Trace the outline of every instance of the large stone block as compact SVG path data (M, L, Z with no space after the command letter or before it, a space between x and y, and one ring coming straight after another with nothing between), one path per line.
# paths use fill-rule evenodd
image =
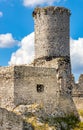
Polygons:
M20 116L18 116L12 112L7 111L6 109L1 109L0 107L0 130L23 130L23 122Z

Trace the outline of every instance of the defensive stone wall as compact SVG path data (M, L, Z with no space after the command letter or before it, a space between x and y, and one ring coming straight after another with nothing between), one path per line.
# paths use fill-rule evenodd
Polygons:
M4 107L7 108L8 107L9 109L10 106L13 107L14 97L14 67L12 66L10 67L0 67L0 107L1 105L4 109Z
M61 59L59 58L60 59L55 59L52 61L48 61L48 63L47 65L47 61L45 65L44 63L43 66L38 67L22 66L3 67L0 67L0 83L1 81L0 88L0 106L6 108L10 109L10 110L16 106L22 104L29 104L36 103L43 104L43 105L46 109L46 111L53 112L55 108L64 106L64 109L69 106L70 100L73 105L73 102L71 98L71 93L72 90L70 82L69 71L65 69L71 66L68 65L63 63L63 59L61 63ZM82 106L83 98L83 92L82 87L83 79L83 75L81 75L79 79L79 83L77 84L75 84L74 80L72 77L73 95L73 99L75 104L78 109L82 109L83 105ZM51 68L50 69L50 64L53 67ZM64 103L65 104L68 105L65 107ZM66 97L67 95L68 99ZM73 110L74 106L72 109ZM70 96L68 96L69 94Z
M14 95L15 95L14 99L14 103L16 106L22 104L31 104L35 103L42 104L44 109L47 114L54 114L58 116L63 116L64 114L73 113L71 112L75 113L76 111L75 105L73 102L71 95L70 84L69 80L70 78L68 77L69 75L69 71L68 74L67 76L67 72L65 72L64 68L63 66L63 71L61 66L60 71L56 72L58 71L54 68L38 67L19 66L15 66L14 69L14 78L15 76L14 85ZM67 81L66 79L66 75L67 77ZM72 104L72 106L69 105ZM64 66L64 62L63 65ZM66 73L62 73L64 72Z
M81 74L79 78L78 83L75 83L74 76L72 79L72 83L73 89L72 93L73 99L77 109L80 110L82 110L83 108L83 74Z
M52 68L47 67L47 68L43 66L44 67L37 67L23 66L19 66L5 67L1 67L0 79L1 83L0 90L1 88L0 95L1 98L0 103L1 103L0 106L11 110L12 109L16 106L20 105L21 104L30 104L34 103L43 104L43 106L45 109L47 113L56 113L55 111L66 111L66 107L69 107L70 103L71 101L72 103L72 98L70 101L71 95L70 81L69 74L69 70L67 73L66 68L68 66L64 66L63 60L59 62L57 60L53 62L56 63L56 68L52 66ZM65 101L66 103L66 104L63 110L62 109L62 103L63 105ZM67 95L69 99L65 99ZM58 110L57 106L58 107L61 108ZM57 59L60 60L62 59ZM56 108L57 110L54 109ZM73 108L72 109L73 111Z
M50 109L49 110L48 112L53 111L54 107L57 105L58 99L58 91L59 89L57 83L56 73L56 69L52 68L43 68L37 67L19 66L15 66L14 70L15 74L14 77L15 75L14 86L14 91L15 99L14 97L15 103L16 105L23 104L30 104L35 103L44 104L42 105L46 107L46 109Z
M83 74L81 74L79 78L79 82L78 80L79 86L79 90L83 92Z
M0 130L23 130L23 122L21 118L19 117L21 116L18 116L12 112L10 112L5 109L0 108Z
M72 91L73 96L82 97L83 97L83 74L81 74L79 78L78 83L75 83L74 76L73 78L72 83L73 89L73 93Z
M68 57L70 56L69 47L70 47L69 44L69 21L70 11L68 9L61 7L46 7L44 8L36 8L33 13L35 26L35 59L43 57L48 57L52 56L50 57L56 56L54 57L68 56Z
M71 83L71 69L70 54L69 47L70 49L69 42L69 20L70 12L68 9L61 7L47 7L43 8L36 8L33 13L34 18L35 22L35 59L32 65L30 66L19 66L5 67L0 67L0 106L4 108L10 109L10 110L17 106L21 104L34 104L32 103L42 104L42 105L44 109L47 114L53 114L57 116L63 116L68 115L72 113L77 113L75 105L75 100L73 103L72 94L72 86L76 88L78 88L78 86L80 86L80 92L82 92L81 89L82 90L81 86L83 85L82 80L82 76L80 77L79 84L75 84L73 79ZM78 90L77 93L79 92Z
M39 59L35 60L34 61L31 65L30 63L31 66L40 67L51 68L55 68L57 72L57 81L60 85L62 94L63 93L69 93L67 94L71 93L72 89L71 82L71 69L70 58L66 57L59 57L61 58L56 58L48 59L50 58L46 59L38 60Z

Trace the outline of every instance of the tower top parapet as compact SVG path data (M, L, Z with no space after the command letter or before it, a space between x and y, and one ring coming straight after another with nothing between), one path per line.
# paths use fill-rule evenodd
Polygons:
M71 14L69 9L68 9L64 7L50 6L46 6L48 7L42 7L44 8L39 7L35 8L35 10L33 12L33 17L36 17L37 14L41 15L40 14L42 13L46 15L47 15L49 11L53 14L56 14L57 12L60 13L66 12L69 16Z

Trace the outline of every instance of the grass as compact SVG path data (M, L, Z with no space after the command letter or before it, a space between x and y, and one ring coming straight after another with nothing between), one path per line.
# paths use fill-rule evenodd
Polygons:
M64 117L58 117L50 116L46 116L42 115L42 117L35 114L37 113L34 112L40 111L43 109L43 104L33 104L27 107L26 105L26 107L27 109L28 110L23 113L24 119L24 130L30 129L28 128L31 127L35 130L58 130L60 128L62 130L83 130L83 122L80 122L78 118L79 117L76 117L72 112L71 114ZM78 110L79 115L82 117L83 117L83 110ZM34 110L36 111L33 112L33 110ZM29 110L30 112L27 111ZM16 112L18 112L17 110Z
M65 117L51 117L53 116L42 118L44 117L38 118L36 116L28 117L25 118L25 122L30 123L34 129L35 130L51 130L49 129L53 130L56 130L57 127L57 129L60 128L62 130L71 130L69 129L76 130L83 130L83 123L79 122L79 119L77 117L72 114L70 115L69 115Z
M34 129L35 130L49 130L51 127L51 130L56 130L54 126L49 126L49 124L44 122L44 123L39 122L37 117L33 116L35 117L27 118L25 120L26 122L31 124Z
M78 110L79 115L83 117L83 110Z
M78 122L80 123L76 124L76 128L75 126L74 130L83 130L83 122Z
M71 115L69 115L65 117L48 117L44 119L41 120L46 123L47 123L51 126L53 126L57 127L57 124L61 129L62 130L70 130L71 128L74 129L79 122L79 121L78 117L74 116L72 113Z

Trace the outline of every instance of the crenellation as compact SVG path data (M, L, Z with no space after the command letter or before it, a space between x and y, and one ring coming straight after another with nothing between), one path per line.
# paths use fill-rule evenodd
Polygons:
M49 14L53 15L58 13L59 15L59 13L62 14L65 12L67 15L71 15L70 10L67 9L63 7L59 7L51 6L47 6L49 7L39 8L40 7L35 8L35 9L32 14L32 16L36 18L36 17L40 17L41 14L48 15Z

